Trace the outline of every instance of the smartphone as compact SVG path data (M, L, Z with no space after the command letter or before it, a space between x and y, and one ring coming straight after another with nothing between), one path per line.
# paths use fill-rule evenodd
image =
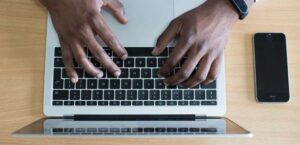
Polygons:
M288 65L287 56L287 51L286 38L283 33L256 33L254 36L254 50L255 78L256 100L259 102L288 102L290 98L289 83Z

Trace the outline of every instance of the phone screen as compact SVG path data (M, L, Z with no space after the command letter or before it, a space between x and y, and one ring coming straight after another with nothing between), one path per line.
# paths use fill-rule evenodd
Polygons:
M287 56L286 39L285 35L281 33L258 33L254 35L255 66L256 86L256 97L259 102L287 102L289 99L289 90L288 69Z

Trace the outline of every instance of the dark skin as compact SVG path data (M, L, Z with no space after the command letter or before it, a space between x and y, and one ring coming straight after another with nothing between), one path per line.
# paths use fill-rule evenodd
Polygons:
M232 5L228 0L207 0L204 4L185 13L172 21L163 33L159 37L155 48L151 54L158 55L163 52L166 47L171 41L176 40L176 44L174 49L166 63L158 70L158 75L165 78L164 83L167 85L180 85L184 87L192 87L200 83L208 84L216 79L220 70L222 60L222 56L227 40L230 28L238 19L238 14ZM127 23L122 4L117 0L61 0L57 1L49 0L40 0L48 9L51 15L54 25L59 37L62 48L62 53L65 66L68 75L73 83L78 82L78 77L74 68L73 57L81 65L86 72L93 76L100 78L103 76L103 72L97 68L93 66L91 62L87 59L82 46L87 46L99 63L113 75L117 77L121 74L121 70L117 66L105 52L100 44L94 39L98 35L121 59L125 60L128 56L126 51L106 23L103 17L99 12L102 7L107 7L120 23L125 24ZM184 56L188 56L181 69L171 76L168 75L183 58ZM254 0L247 0L250 6ZM196 71L193 70L197 67Z

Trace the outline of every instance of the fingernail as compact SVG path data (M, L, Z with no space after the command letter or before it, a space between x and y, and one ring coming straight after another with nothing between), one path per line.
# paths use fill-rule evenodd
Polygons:
M96 77L98 78L102 78L103 76L103 72L101 72L97 74Z
M72 79L71 77L71 82L75 84L76 82L77 84L77 79L73 77Z
M126 60L128 56L129 55L125 54L121 57L122 60Z
M119 71L115 71L114 74L115 77L119 77L121 74L121 72Z
M165 82L164 83L165 86L169 86L169 84Z
M156 47L152 50L152 53L153 55L157 55L158 52L156 51L158 51Z

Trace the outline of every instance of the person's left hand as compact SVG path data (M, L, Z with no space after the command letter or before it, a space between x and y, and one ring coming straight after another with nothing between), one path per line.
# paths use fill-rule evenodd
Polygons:
M215 80L218 74L222 60L223 53L227 40L230 27L238 18L238 14L228 0L209 0L202 5L184 14L173 20L165 31L160 36L157 41L156 48L152 51L153 55L158 55L163 52L169 43L174 39L176 39L176 45L166 62L158 71L158 76L165 77L164 83L167 85L180 85L184 87L192 87L200 83L208 84ZM184 56L187 57L181 67L183 67L170 77L169 75L174 69L179 62L183 60Z

